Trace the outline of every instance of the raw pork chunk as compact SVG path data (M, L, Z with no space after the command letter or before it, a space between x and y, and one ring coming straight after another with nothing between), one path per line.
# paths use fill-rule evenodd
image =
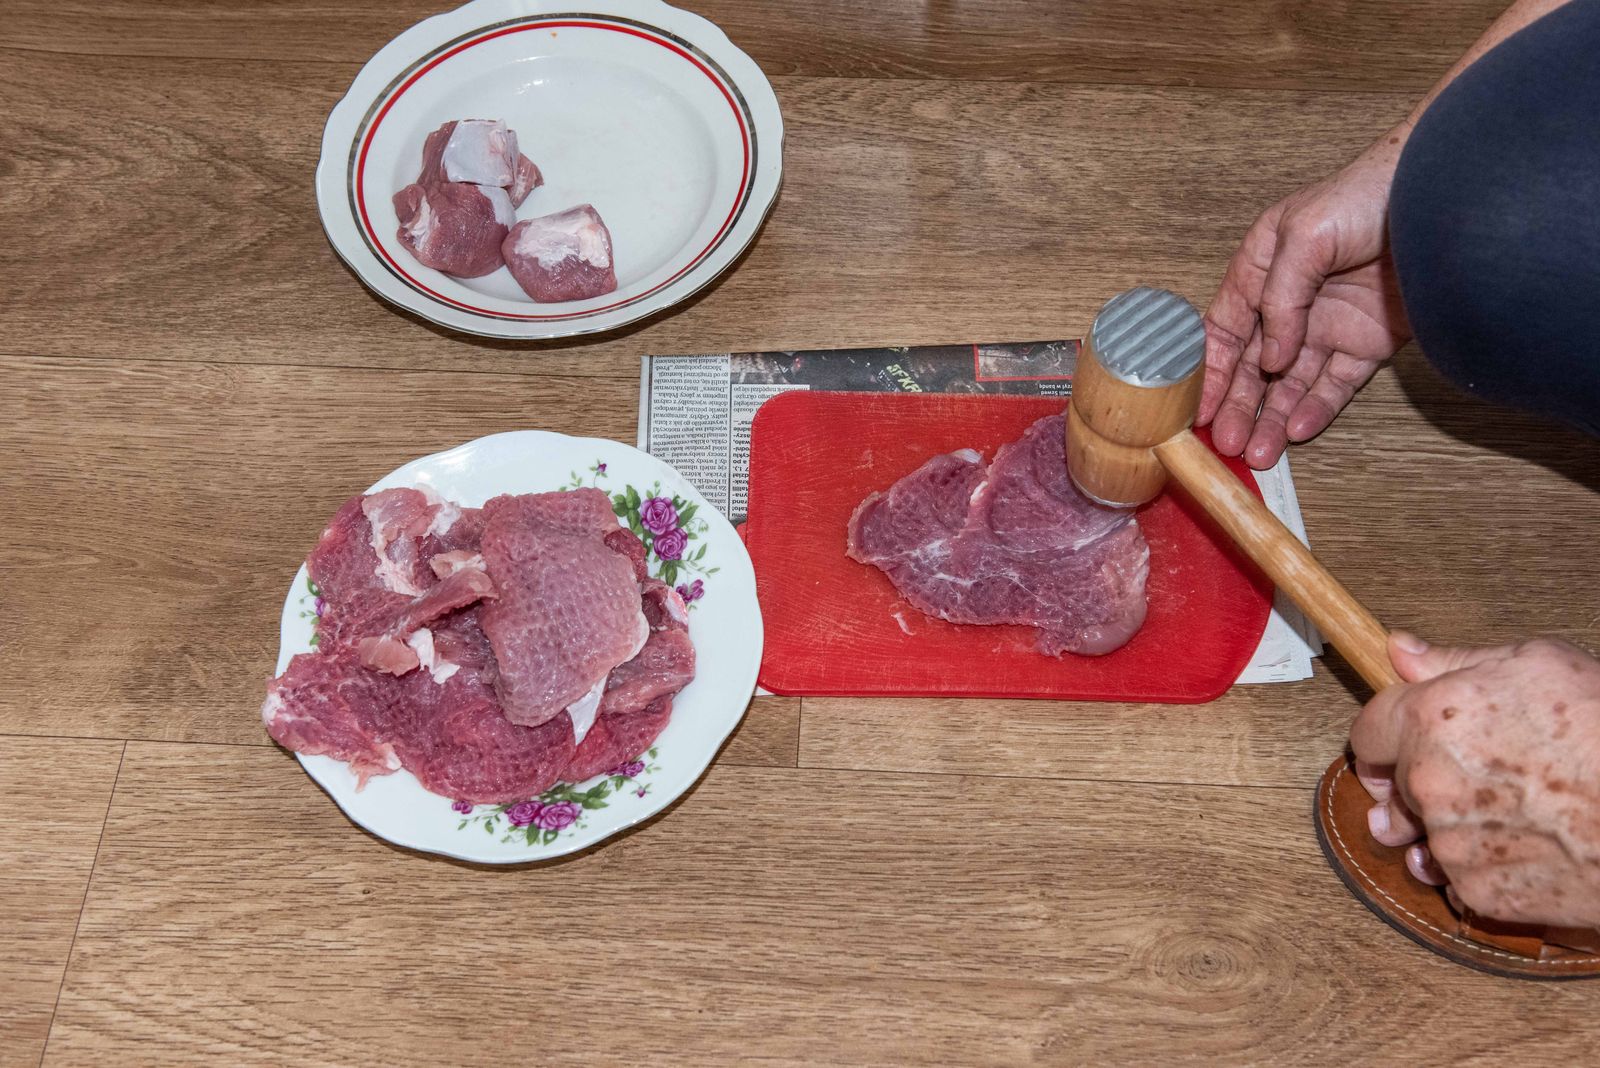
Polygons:
M501 247L516 216L506 189L455 182L411 185L397 192L392 200L399 222L396 238L425 266L458 277L479 277L496 271L503 263Z
M597 699L610 671L639 653L650 634L632 561L608 546L603 537L618 528L609 498L599 490L582 489L566 492L495 498L485 506L486 521L481 552L499 596L483 609L483 626L500 668L495 685L507 719L530 727L542 724L588 696Z
M988 467L971 449L936 457L886 491L870 495L857 509L849 524L848 553L856 560L881 568L908 602L927 613L955 623L1028 625L1039 628L1038 647L1047 655L1108 653L1125 644L1144 622L1148 547L1131 512L1104 508L1079 494L1065 471L1064 414L1039 420L1020 440L1002 447Z
M518 208L534 190L544 184L541 171L527 156L519 153L513 181L507 189L512 205Z
M613 263L611 234L593 206L585 204L562 212L516 223L504 240L502 258L521 287L536 302L555 303L588 299L612 292L618 287Z

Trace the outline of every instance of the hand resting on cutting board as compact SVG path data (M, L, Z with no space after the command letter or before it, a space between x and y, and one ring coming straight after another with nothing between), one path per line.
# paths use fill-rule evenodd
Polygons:
M1369 825L1376 840L1397 847L1428 838L1407 851L1407 867L1422 881L1449 885L1462 903L1480 914L1508 921L1583 927L1600 926L1600 661L1573 645L1550 638L1482 649L1433 646L1398 631L1390 640L1390 655L1404 682L1384 690L1370 701L1352 726L1351 744L1364 785L1377 801L1369 813Z

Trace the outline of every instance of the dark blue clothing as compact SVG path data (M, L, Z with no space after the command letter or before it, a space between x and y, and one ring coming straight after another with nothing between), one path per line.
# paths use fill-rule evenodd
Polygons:
M1404 305L1422 352L1447 378L1487 399L1545 414L1600 436L1600 0L1574 0L1506 39L1461 74L1424 113L1402 154L1391 195L1390 235Z

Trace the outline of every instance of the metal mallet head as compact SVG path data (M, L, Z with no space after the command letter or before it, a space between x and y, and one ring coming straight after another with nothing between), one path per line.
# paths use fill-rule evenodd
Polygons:
M1070 475L1080 490L1092 499L1114 507L1135 507L1159 495L1168 475L1165 468L1151 450L1193 424L1202 388L1205 333L1201 315L1183 296L1161 289L1139 287L1117 295L1103 306L1078 357L1067 421L1066 457Z

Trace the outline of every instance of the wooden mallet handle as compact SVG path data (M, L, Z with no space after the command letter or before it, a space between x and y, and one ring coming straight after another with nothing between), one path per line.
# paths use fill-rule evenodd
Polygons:
M1282 591L1300 607L1323 634L1376 691L1399 682L1387 652L1387 631L1344 585L1336 579L1255 494L1251 493L1217 456L1187 428L1153 449L1166 469Z
M1081 491L1107 505L1133 507L1155 497L1169 476L1177 479L1253 561L1315 622L1319 629L1376 690L1399 681L1387 655L1387 633L1375 618L1190 430L1200 395L1205 337L1201 315L1180 295L1141 287L1121 294L1105 304L1079 355L1068 416L1065 447L1069 472Z

